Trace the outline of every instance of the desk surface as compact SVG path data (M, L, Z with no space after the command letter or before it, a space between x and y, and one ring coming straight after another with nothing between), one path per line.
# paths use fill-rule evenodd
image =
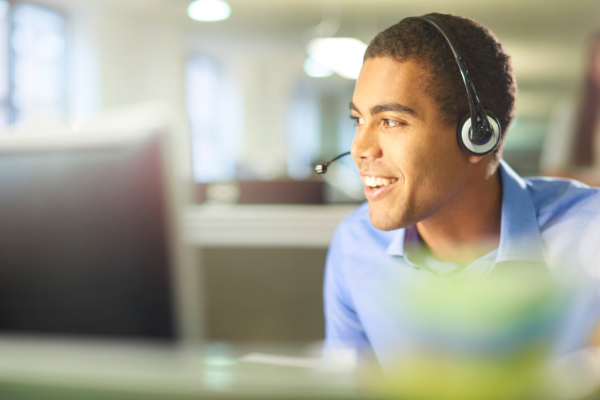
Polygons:
M199 346L183 346L146 343L23 338L23 337L0 337L0 397L20 399L142 399L146 400L163 399L173 400L197 398L240 399L281 399L286 398L353 399L358 398L353 373L322 373L310 368L268 365L241 361L239 357L252 352L250 347L217 345ZM303 351L298 346L272 349L279 353L286 352L290 355L297 355Z

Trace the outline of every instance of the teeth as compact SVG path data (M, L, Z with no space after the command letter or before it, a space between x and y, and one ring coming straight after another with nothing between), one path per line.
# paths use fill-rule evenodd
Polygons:
M386 186L396 182L396 178L387 179L389 178L378 178L369 176L365 176L363 179L366 186L373 187Z

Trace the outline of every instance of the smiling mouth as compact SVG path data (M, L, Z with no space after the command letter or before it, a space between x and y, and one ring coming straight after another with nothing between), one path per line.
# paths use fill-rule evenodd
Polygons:
M383 178L368 176L362 176L365 186L375 189L386 186L389 186L395 183L398 180L395 178Z
M363 181L365 185L364 193L366 198L369 200L374 200L382 196L392 188L398 180L397 178L387 178L368 176L362 176Z

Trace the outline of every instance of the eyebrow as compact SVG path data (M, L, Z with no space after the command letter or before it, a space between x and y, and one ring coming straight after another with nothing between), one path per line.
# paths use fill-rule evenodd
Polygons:
M387 103L389 104L384 104L373 106L370 110L371 116L382 112L391 111L399 112L408 114L416 118L419 118L418 114L414 110L410 108L397 103ZM360 112L353 102L350 102L350 109L360 113Z

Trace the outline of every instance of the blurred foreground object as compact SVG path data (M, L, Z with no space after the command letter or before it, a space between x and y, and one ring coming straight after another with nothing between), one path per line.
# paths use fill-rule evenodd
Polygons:
M319 374L319 355L306 356L304 348L259 346L246 349L238 346L202 343L202 287L198 274L201 267L195 259L193 248L183 243L179 217L193 197L192 181L179 181L173 170L173 134L168 109L161 104L145 104L117 110L87 124L36 134L13 133L0 137L0 238L4 244L0 248L0 399L98 399L283 398L355 398L353 371ZM274 357L294 357L310 368L267 364L240 360L241 356L262 351ZM216 187L215 200L231 198L233 191Z
M187 399L358 399L352 373L321 373L310 364L306 367L253 361L255 347L233 346L218 343L199 346L168 346L145 343L68 341L28 338L0 337L0 398L28 400L81 399L111 400L116 399L172 400ZM276 360L298 360L307 350L299 346L277 347L262 346L264 351L288 354L288 357L270 357Z
M406 335L405 346L395 350L395 361L387 366L385 382L373 384L384 389L383 395L393 398L428 399L523 399L542 398L578 399L582 393L589 394L590 383L586 389L572 387L561 382L557 384L556 374L548 373L554 362L553 346L569 309L569 299L573 288L560 287L544 265L534 266L516 263L494 271L483 281L433 277L410 285L399 282L397 295L387 293L390 306L397 308L397 316L413 328ZM560 371L563 377L577 375L579 366L574 363L567 365L562 362Z
M171 165L171 129L168 109L160 104L144 104L114 111L88 124L42 133L7 134L0 137L0 235L0 331L48 334L191 340L200 337L199 283L194 270L196 266L192 254L179 239L177 209L190 202L180 184L175 180Z

